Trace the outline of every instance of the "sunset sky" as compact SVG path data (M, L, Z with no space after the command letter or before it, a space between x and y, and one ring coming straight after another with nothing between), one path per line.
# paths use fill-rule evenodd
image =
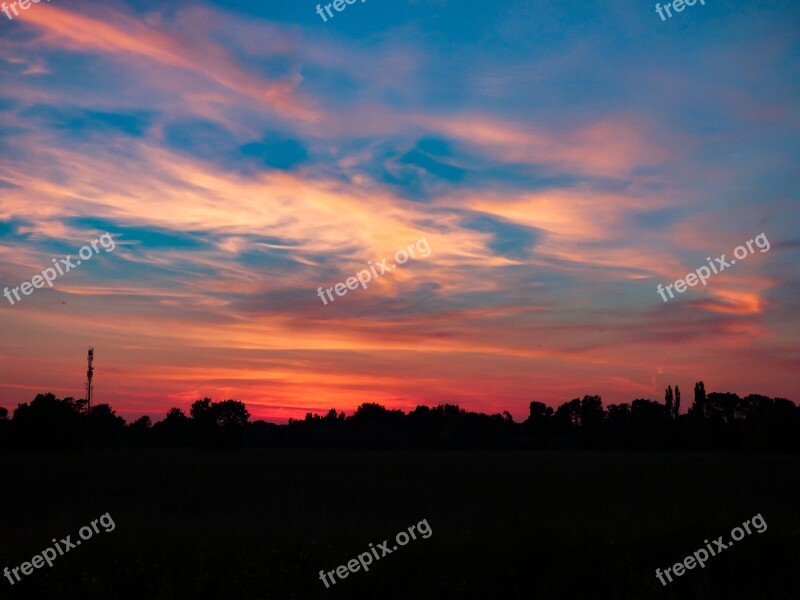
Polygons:
M687 407L694 382L703 379L708 390L800 398L800 247L798 197L800 153L800 3L786 1L740 2L706 0L662 22L650 2L381 0L356 2L323 23L312 0L197 2L84 2L51 0L0 21L0 289L16 287L108 231L117 244L13 305L0 295L0 405L12 409L42 392L83 398L87 347L95 347L95 401L109 403L126 419L149 413L155 420L202 397L244 400L254 417L280 421L334 408L348 412L367 400L407 411L419 404L456 403L467 409L526 417L531 399L555 405L585 394L601 394L606 405L642 397L662 401L665 386L679 384ZM317 287L330 287L424 237L433 251L324 306ZM763 232L771 244L665 304L655 286L673 282Z

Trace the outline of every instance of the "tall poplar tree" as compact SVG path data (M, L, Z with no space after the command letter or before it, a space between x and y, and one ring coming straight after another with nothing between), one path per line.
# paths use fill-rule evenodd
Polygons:
M665 392L665 401L667 412L668 418L672 418L673 412L673 392L671 386L668 386Z

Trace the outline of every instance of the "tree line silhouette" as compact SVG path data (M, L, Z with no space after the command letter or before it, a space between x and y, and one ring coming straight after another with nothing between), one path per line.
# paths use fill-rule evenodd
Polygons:
M30 403L20 403L9 420L7 409L0 407L0 450L43 450L128 447L191 447L225 449L255 447L374 448L432 448L668 450L739 450L800 451L800 407L790 400L753 394L742 398L732 393L706 393L703 381L695 384L693 401L686 414L680 414L681 398L679 386L666 388L664 404L646 399L635 399L629 404L611 404L605 410L600 396L585 396L561 404L555 410L541 402L531 401L528 419L517 424L508 412L490 415L467 411L456 405L418 406L408 413L365 402L349 417L333 408L325 416L308 413L303 420L290 419L286 426L260 420L251 422L247 407L237 399L215 402L207 398L192 403L188 417L180 408L170 408L163 420L153 424L148 415L127 423L105 403L87 408L86 400L58 399L52 394L40 394Z

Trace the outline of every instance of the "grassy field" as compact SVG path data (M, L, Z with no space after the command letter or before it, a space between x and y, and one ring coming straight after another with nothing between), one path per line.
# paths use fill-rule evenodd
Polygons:
M79 528L109 511L117 527L112 533L101 533L12 586L2 577L3 597L14 598L261 599L504 599L653 598L767 600L797 598L796 570L800 558L799 457L766 455L428 452L388 453L271 450L222 453L191 451L108 451L64 455L6 454L3 461L1 566L16 567L69 533L75 541ZM768 531L753 534L664 588L654 575L721 535L729 539L731 529L760 512ZM383 541L426 518L434 534L428 539L417 539L327 590L318 577L319 570L331 571Z

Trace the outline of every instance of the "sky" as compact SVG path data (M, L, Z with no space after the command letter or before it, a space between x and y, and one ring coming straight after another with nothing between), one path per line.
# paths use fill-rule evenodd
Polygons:
M107 232L115 243L17 301L0 296L0 405L11 409L43 392L84 398L87 348L95 347L95 398L128 419L147 414L159 421L172 405L185 409L202 397L243 400L254 417L280 422L333 408L350 414L364 401L404 409L446 403L523 420L533 399L554 406L586 394L601 394L605 405L645 398L662 401L666 385L680 385L686 408L697 380L709 390L800 399L798 160L800 156L800 4L792 1L737 2L705 0L663 21L650 2L382 0L357 1L323 22L312 1L140 2L51 0L0 18L0 287L13 289ZM673 282L763 233L770 244L665 302L656 288ZM334 286L416 244L431 250L339 296Z

